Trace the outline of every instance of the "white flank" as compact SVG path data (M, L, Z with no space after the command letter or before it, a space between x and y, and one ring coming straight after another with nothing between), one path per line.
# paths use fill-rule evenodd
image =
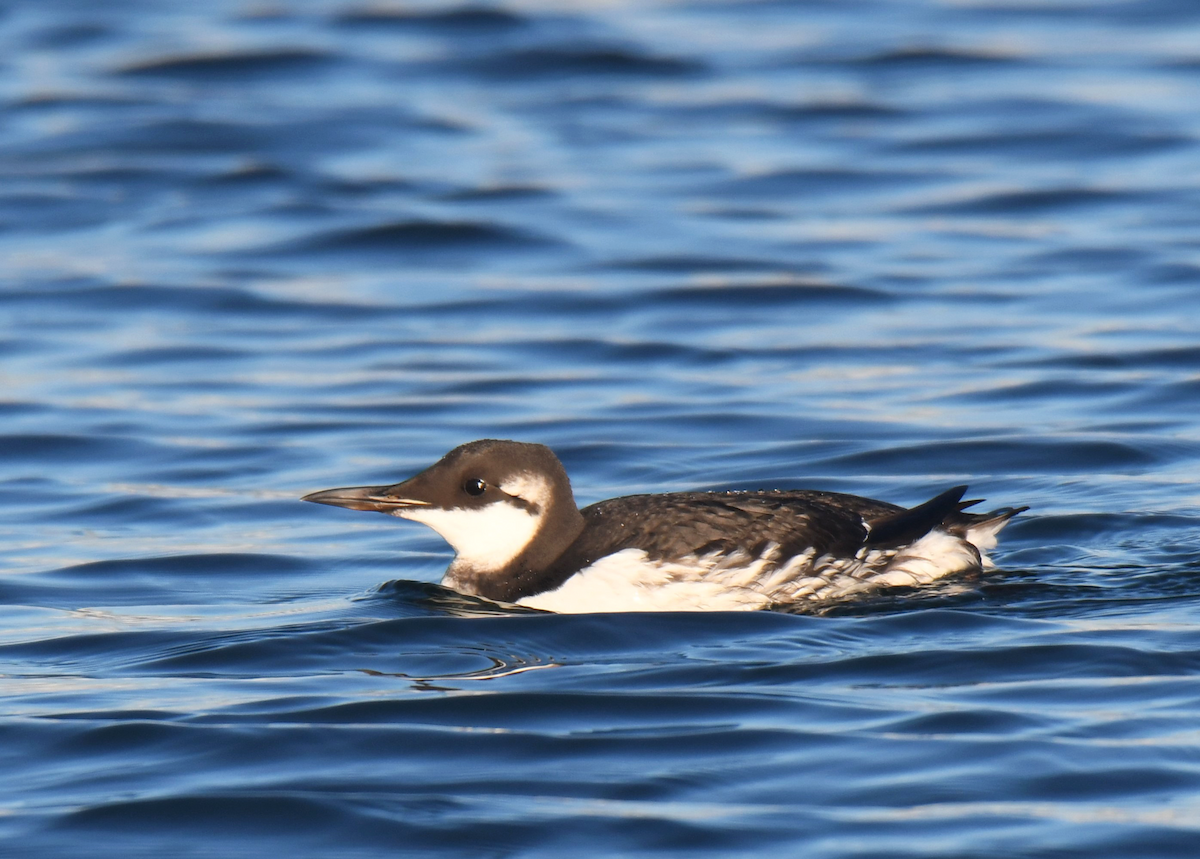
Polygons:
M767 595L745 587L761 573L766 562L759 560L747 566L729 567L724 564L730 559L716 557L687 559L683 563L651 562L643 550L630 548L607 556L572 576L557 589L518 600L518 604L551 611L572 613L647 611L699 611L760 609L773 602Z
M684 558L674 562L651 561L641 549L627 549L603 558L572 576L557 589L517 600L520 605L564 613L651 611L708 611L761 609L777 603L838 598L880 587L923 585L951 574L979 569L986 560L971 542L937 529L904 548L866 551L854 558L817 556L810 550L779 565L778 546L769 547L762 557L752 560L743 553ZM994 537L995 529L986 529L984 546L989 547L986 537Z
M914 543L897 552L882 573L869 579L872 585L893 586L913 586L926 584L952 573L979 569L981 564L980 553L971 543L939 529L929 532Z
M1008 523L1009 519L998 519L970 529L966 533L965 538L978 549L981 557L981 564L984 569L991 569L996 565L985 553L997 545L997 535Z
M472 509L465 508L445 509L434 507L401 509L395 515L425 524L442 536L455 550L456 558L450 572L460 563L479 570L498 569L508 564L522 552L533 538L540 524L540 516L501 500L482 508Z

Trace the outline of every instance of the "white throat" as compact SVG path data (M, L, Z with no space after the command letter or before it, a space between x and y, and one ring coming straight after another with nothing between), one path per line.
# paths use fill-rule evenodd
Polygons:
M395 515L425 524L433 529L455 549L456 557L449 569L444 583L452 587L456 568L482 572L501 569L518 557L530 544L539 530L549 497L549 485L538 475L523 473L499 485L503 492L526 503L521 504L502 499L480 508L456 508L416 507L399 510Z

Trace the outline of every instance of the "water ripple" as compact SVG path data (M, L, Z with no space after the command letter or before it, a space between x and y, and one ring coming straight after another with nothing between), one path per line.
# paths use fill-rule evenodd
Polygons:
M1101 856L1192 857L1196 840L1200 576L1196 215L1196 5L1171 0L1132 3L650 2L619 9L601 4L51 4L12 0L0 18L4 63L0 159L0 381L0 693L4 695L0 852L33 857L194 855L380 856L401 844L423 855ZM511 436L550 444L563 458L579 501L662 490L809 486L914 504L961 482L993 506L1029 505L993 550L997 568L929 586L754 614L560 616L488 602L439 587L451 550L421 525L300 503L315 488L404 479L461 441Z

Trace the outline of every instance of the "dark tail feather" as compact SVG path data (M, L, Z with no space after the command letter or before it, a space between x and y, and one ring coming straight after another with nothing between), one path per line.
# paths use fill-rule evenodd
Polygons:
M1000 508L986 513L970 513L962 512L955 516L951 516L944 524L947 531L958 536L965 536L970 529L993 526L997 532L1009 519L1031 508L1025 506Z
M870 522L870 530L865 542L867 546L892 546L914 541L943 523L944 519L961 511L961 500L968 487L963 485L948 490L928 501L915 507Z

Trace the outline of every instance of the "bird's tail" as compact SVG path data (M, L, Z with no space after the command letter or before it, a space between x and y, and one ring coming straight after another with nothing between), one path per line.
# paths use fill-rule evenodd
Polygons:
M1001 508L985 513L967 513L964 508L980 503L980 499L963 503L958 513L949 516L943 526L949 533L959 536L975 546L979 550L985 567L991 565L986 554L987 550L994 548L997 542L997 535L1013 517L1030 508L1026 506Z
M967 485L954 487L915 507L882 517L871 522L866 545L884 547L911 543L938 527L950 534L963 538L983 551L994 547L998 533L1010 519L1029 508L1025 506L1000 508L987 513L969 513L966 509L981 503L981 499L962 501Z

